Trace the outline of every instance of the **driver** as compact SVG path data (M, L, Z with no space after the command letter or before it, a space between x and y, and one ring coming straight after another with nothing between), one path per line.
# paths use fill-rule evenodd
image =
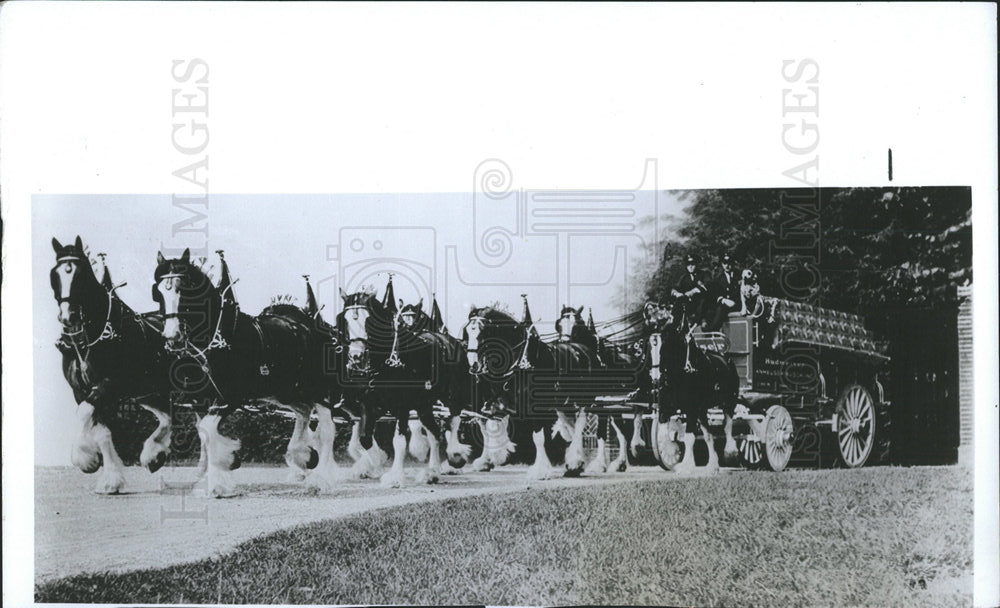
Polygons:
M697 267L699 262L693 254L685 257L685 270L675 282L670 294L682 303L688 325L692 325L701 322L703 317L704 298L708 290Z

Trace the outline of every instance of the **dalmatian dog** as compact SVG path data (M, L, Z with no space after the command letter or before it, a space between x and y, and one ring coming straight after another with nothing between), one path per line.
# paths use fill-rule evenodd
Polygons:
M749 269L744 269L741 274L740 284L741 306L740 314L746 315L754 312L756 308L758 299L760 292L760 288L756 273Z

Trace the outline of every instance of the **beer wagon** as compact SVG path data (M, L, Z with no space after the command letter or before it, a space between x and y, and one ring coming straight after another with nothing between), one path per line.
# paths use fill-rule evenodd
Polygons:
M724 351L737 367L740 388L733 429L742 465L748 468L766 467L777 472L787 467L794 455L799 463L816 465L833 460L850 469L885 459L889 450L890 402L882 384L887 370L886 344L865 328L862 317L787 300L761 297L753 315L731 314L719 333L695 333L695 339L702 348ZM652 418L651 435L654 456L661 466L670 469L672 457L658 450L662 432L674 439L679 425L678 414L661 423L657 412ZM720 433L724 417L718 409L709 411L709 423L715 436Z

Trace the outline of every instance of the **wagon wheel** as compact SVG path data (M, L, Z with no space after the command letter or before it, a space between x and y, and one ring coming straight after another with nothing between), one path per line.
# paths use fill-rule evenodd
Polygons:
M780 405L772 405L768 410L761 424L764 430L763 447L764 460L771 471L780 472L788 465L792 452L792 446L793 422L787 409Z
M660 424L658 416L653 419L651 431L652 445L652 451L657 462L664 470L672 471L675 465L681 460L684 450L683 444L677 441L677 422L673 419Z
M762 464L764 447L760 441L755 438L746 437L737 439L737 448L739 453L741 465L747 469L758 469Z
M867 462L875 442L876 418L874 403L868 391L860 385L850 385L842 394L836 405L836 427L838 451L842 462L849 468L861 467Z

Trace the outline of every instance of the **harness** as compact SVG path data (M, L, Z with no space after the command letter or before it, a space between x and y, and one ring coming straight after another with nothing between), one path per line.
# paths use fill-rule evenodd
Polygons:
M504 373L499 376L501 378L508 378L518 370L526 370L532 368L528 355L528 345L530 338L531 326L525 327L525 339L514 345L511 350L514 351L520 349L521 353L520 357L516 358ZM481 316L470 317L469 321L480 321L484 326L488 324L489 320L485 317ZM467 352L478 354L478 348L474 349L467 349ZM485 372L470 372L475 376L480 375Z
M86 325L81 323L79 331L68 332L64 324L57 346L62 350L64 345L71 346L76 355L82 379L88 385L92 383L87 372L91 348L103 341L113 339L118 336L111 321L111 317L113 306L114 292L128 283L123 283L108 291L108 305L105 320L100 334L94 339L88 342L89 338L86 333ZM60 297L57 302L61 303L70 301L69 297ZM81 352L80 341L80 335L85 343Z

